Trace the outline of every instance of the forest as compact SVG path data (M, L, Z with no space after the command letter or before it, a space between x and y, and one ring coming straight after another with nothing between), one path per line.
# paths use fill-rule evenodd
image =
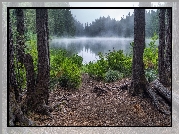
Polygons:
M56 9L44 8L26 8L7 8L8 20L8 92L8 126L171 126L171 101L172 51L172 29L171 25L172 19L172 8L157 8L157 12L152 10L148 12L142 8L134 8L133 14L129 13L126 17L122 16L120 21L115 20L109 16L96 18L92 23L88 24L88 22L83 26L72 14L69 8ZM82 64L83 58L77 54L73 54L63 49L52 48L49 42L55 38L72 38L83 37L130 37L134 39L130 44L130 53L126 54L121 50L114 49L105 54L98 52L99 59L95 62L90 62L87 64ZM146 46L145 39L150 37L151 41ZM159 42L158 46L156 43L157 39Z

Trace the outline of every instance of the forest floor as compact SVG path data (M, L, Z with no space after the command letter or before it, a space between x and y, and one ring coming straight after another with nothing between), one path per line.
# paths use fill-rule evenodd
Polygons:
M57 86L50 94L49 101L49 105L56 108L52 113L52 117L46 116L47 115L33 114L29 115L29 118L36 123L37 126L171 126L171 115L166 115L158 111L154 106L150 98L144 98L137 96L131 96L128 92L128 90L122 89L120 87L123 83L131 80L128 78L118 81L110 83L106 83L97 81L92 79L86 73L82 77L82 84L79 90L71 91L64 90L64 89ZM94 87L99 87L108 92L95 92Z

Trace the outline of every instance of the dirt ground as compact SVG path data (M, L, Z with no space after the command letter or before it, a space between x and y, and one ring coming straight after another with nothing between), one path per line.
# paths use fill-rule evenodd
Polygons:
M29 115L29 118L36 123L37 126L171 126L171 115L166 115L158 111L154 106L150 98L142 98L138 96L131 96L128 92L128 90L122 89L120 88L124 82L130 81L128 78L118 81L111 83L98 82L92 79L85 73L82 77L82 84L79 90L73 91L68 91L61 88L57 86L50 94L49 103L50 106L55 107L55 110L51 113L52 117L44 115L44 116L37 114L33 114ZM105 90L105 92L99 92L93 89L96 87L99 87Z

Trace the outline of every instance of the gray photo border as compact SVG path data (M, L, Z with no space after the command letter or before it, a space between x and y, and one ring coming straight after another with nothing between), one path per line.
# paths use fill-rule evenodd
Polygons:
M7 127L7 21L6 6L7 2L2 2L2 50L1 48L2 56L2 87L2 92L1 96L2 100L2 119L1 125L2 127L2 134L22 134L35 134L33 133L39 134L43 134L41 133L48 134L79 134L113 134L117 133L122 134L139 134L137 133L156 134L158 133L163 134L168 133L177 134L179 131L179 109L177 110L178 105L179 107L179 91L178 87L179 83L179 77L177 76L177 72L179 76L179 68L178 70L179 64L179 52L178 54L179 49L179 45L175 46L172 52L173 53L172 58L172 73L173 71L172 80L172 88L173 86L172 92L173 96L172 97L172 109L174 109L172 113L172 127L100 127L48 127ZM173 33L172 34L172 41L173 41L179 37L178 31L174 32L175 30L175 26L178 25L179 21L179 15L177 16L178 15L174 16L173 15L173 19L178 21L173 21L172 28ZM63 4L63 2L67 2L68 1L64 0L60 2ZM176 8L174 4L173 9ZM87 4L84 6L88 6ZM80 1L83 2L82 0Z

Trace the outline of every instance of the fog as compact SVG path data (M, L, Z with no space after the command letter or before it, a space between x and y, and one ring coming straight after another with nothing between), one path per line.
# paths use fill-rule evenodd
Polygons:
M51 48L60 48L64 49L68 51L72 54L77 54L83 57L83 64L88 63L91 61L96 61L99 59L98 54L100 52L102 52L104 54L114 50L112 49L119 50L123 50L124 53L127 54L130 52L130 44L133 40L133 38L117 38L113 37L109 38L99 37L92 38L84 37L78 37L74 38L55 38L51 40L50 45ZM150 39L146 39L146 43L150 43Z

